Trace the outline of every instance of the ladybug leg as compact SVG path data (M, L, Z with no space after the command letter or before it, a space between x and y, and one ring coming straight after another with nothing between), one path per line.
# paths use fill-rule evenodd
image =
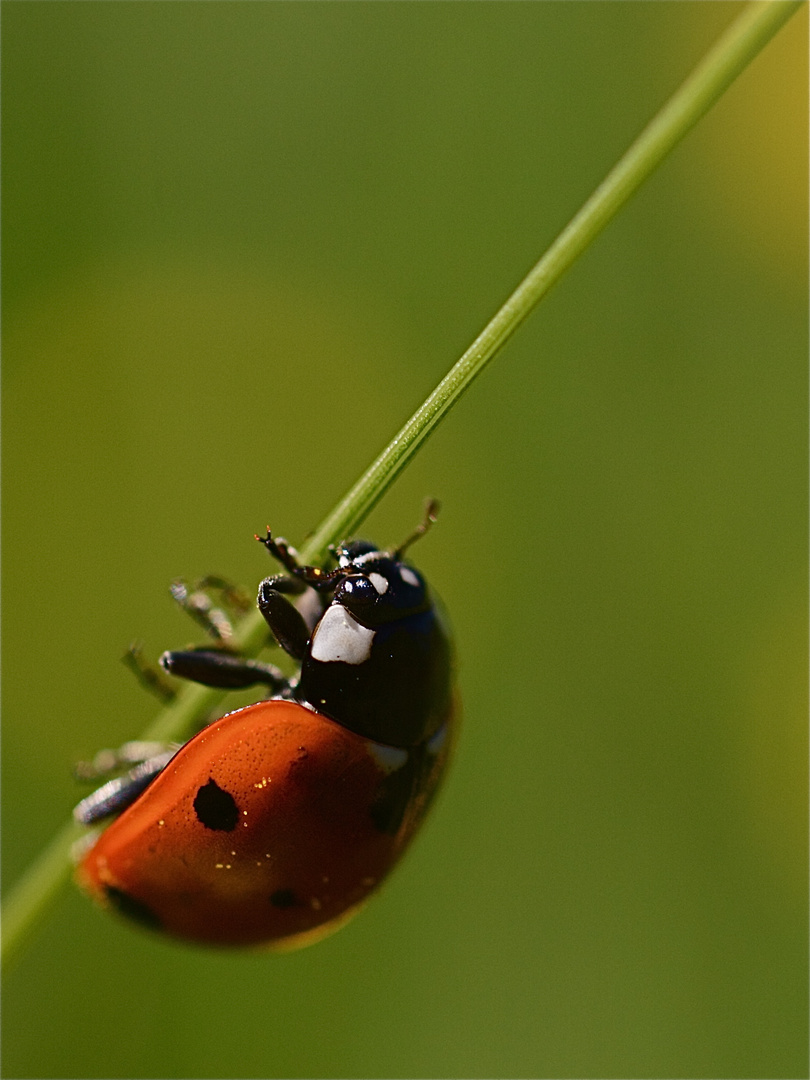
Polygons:
M176 696L176 690L158 667L144 658L141 644L136 642L131 644L127 652L122 658L123 663L131 670L143 687L164 703L170 703Z
M170 591L173 599L212 637L223 647L229 648L233 639L233 629L230 619L222 609L215 606L210 597L204 589L208 587L215 587L223 590L223 597L230 595L238 595L235 587L217 577L208 577L190 588L182 579L171 584Z
M264 545L272 556L287 570L290 577L279 577L274 580L293 583L297 582L299 589L287 588L280 590L285 592L302 591L307 587L323 591L332 591L336 582L344 576L343 568L328 571L318 567L302 565L298 559L298 553L282 538L273 538L268 526L266 538L255 535L255 539ZM333 555L342 549L330 548Z
M178 747L170 747L142 761L123 775L110 780L78 804L73 811L74 819L81 824L90 825L123 810L133 802L165 767L177 751Z
M137 740L127 742L116 750L106 749L99 751L90 762L78 762L74 767L73 772L76 779L81 782L95 782L108 779L115 773L161 754L169 748L169 744L161 742Z
M312 628L320 616L321 604L319 598L307 588L305 584L295 579L283 576L266 578L260 583L257 601L258 607L278 644L291 656L300 662L305 656ZM308 621L304 614L289 600L285 594L303 594L308 592L316 599L317 610L311 613L313 617Z
M268 525L265 538L255 534L255 539L266 547L271 556L277 560L292 576L303 568L298 560L298 552L282 537L273 538Z
M272 665L249 659L244 659L228 653L204 649L165 652L159 660L163 669L173 675L216 688L233 690L242 689L259 684L267 685L274 694L289 690L289 680L280 670Z
M196 582L194 588L200 590L216 589L220 591L223 601L235 614L243 615L249 611L252 605L251 597L242 587L216 575L209 575Z
M214 575L209 575L190 586L180 580L173 583L169 589L176 602L216 640L216 648L233 653L237 652L233 645L233 629L228 615L221 608L216 607L205 590L214 589L220 591L223 603L240 616L250 609L250 601L244 590L225 579ZM176 696L176 690L159 667L147 661L142 655L142 645L134 642L122 659L142 685L164 703L171 702Z

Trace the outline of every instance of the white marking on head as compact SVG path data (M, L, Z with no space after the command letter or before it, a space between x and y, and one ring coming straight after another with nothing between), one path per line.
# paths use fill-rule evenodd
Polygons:
M372 551L359 556L351 560L352 564L360 566L369 561L373 561L381 557L381 553L377 551Z
M368 576L373 586L378 594L382 595L387 592L389 585L388 579L379 573L371 572Z
M318 625L312 638L311 653L312 658L321 662L333 662L340 661L354 665L362 664L369 658L374 637L376 631L363 627L340 603L333 603L326 611Z
M414 572L407 567L403 566L399 570L402 580L414 587L419 587L420 581Z

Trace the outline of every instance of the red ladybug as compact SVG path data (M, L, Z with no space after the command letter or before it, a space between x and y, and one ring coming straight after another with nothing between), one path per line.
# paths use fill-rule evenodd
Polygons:
M362 541L337 548L335 569L300 566L293 550L283 540L261 539L289 573L263 580L257 603L278 643L302 665L298 677L289 681L273 666L212 649L165 653L160 662L170 672L215 687L240 688L260 683L270 686L272 697L217 719L178 750L165 752L104 786L77 806L76 817L86 825L127 807L83 857L76 873L81 884L96 899L149 927L180 938L213 945L294 948L316 941L346 923L384 879L416 832L448 762L455 718L451 643L421 574L401 559L406 545L424 532L435 511L433 507L422 526L397 551L385 553Z

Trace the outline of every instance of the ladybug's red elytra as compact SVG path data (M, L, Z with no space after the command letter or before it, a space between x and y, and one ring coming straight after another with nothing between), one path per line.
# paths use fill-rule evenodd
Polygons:
M449 637L421 573L403 560L405 548L427 528L437 509L432 503L423 523L402 547L390 553L358 540L334 550L335 568L301 566L293 549L282 539L259 538L288 573L262 580L257 603L277 643L301 664L298 676L288 680L276 667L212 648L165 653L160 661L167 672L212 686L233 689L264 683L272 696L215 720L180 748L155 755L80 802L74 815L87 825L124 809L80 860L77 879L94 898L148 927L185 940L221 946L264 946L283 950L310 944L343 925L378 887L413 837L438 786L449 757L457 714L452 683L452 652Z

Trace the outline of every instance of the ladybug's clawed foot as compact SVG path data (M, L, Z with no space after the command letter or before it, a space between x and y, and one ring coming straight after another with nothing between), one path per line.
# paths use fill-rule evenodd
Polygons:
M302 569L301 565L298 560L298 552L282 537L273 538L270 527L268 525L265 538L255 534L255 539L266 547L271 556L277 560L289 573L295 574Z

